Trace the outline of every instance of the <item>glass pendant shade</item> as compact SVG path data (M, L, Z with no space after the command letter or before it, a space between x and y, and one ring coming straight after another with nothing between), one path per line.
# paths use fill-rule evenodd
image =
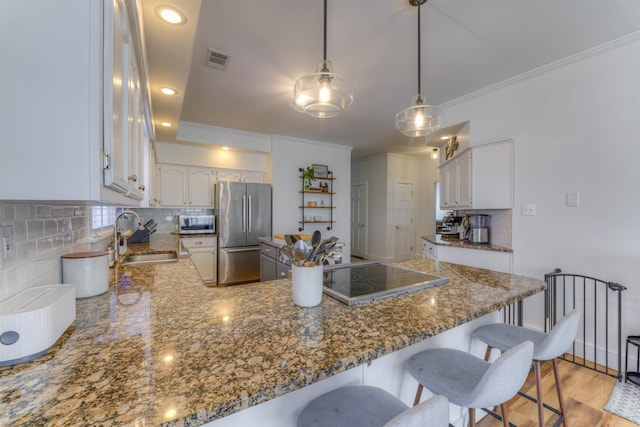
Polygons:
M417 6L417 41L418 53L417 57L418 73L418 93L413 99L414 105L404 109L396 114L395 124L398 131L407 136L412 137L424 137L433 134L440 126L443 119L443 111L438 107L425 104L421 92L421 51L420 42L421 38L420 33L420 6L428 0L408 0L412 6Z
M414 97L414 105L402 110L396 114L395 126L403 134L410 137L421 137L431 135L440 127L443 117L442 111L439 107L428 105L423 103L422 96L419 94Z
M318 61L315 73L306 75L298 79L294 88L294 93L291 105L294 110L305 113L316 118L328 118L337 116L353 102L353 88L351 82L332 72L332 63L326 59Z

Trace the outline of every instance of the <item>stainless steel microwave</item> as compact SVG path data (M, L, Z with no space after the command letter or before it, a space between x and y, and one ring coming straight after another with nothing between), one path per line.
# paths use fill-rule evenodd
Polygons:
M179 215L178 218L179 234L211 234L215 233L215 215Z

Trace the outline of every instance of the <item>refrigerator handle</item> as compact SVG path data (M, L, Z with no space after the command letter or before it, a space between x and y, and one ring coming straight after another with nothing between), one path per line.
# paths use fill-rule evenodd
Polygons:
M252 231L252 199L250 194L248 197L248 232L251 233Z
M242 223L242 233L245 234L246 234L246 228L247 212L246 197L244 194L242 197L242 210L243 208L242 216L243 214Z

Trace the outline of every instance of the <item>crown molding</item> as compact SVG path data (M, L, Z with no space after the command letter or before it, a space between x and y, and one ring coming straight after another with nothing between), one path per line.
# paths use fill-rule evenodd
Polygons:
M487 94L523 81L525 81L547 73L601 54L640 40L640 30L622 37L597 46L562 59L542 66L478 90L438 105L443 109L455 106Z

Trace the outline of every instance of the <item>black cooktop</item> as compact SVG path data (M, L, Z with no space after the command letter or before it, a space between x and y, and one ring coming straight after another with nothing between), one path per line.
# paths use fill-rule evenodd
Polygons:
M414 291L447 283L448 279L443 277L414 271L402 268L375 262L365 262L337 265L330 267L325 267L323 283L325 293L348 305L352 305Z

